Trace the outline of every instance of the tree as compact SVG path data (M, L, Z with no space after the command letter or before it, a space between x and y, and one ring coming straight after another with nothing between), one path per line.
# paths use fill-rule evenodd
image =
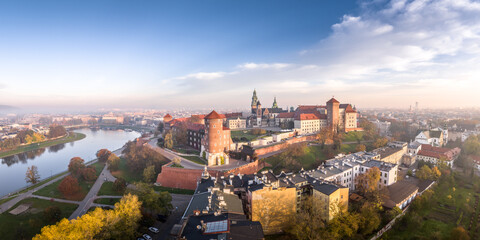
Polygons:
M49 131L48 136L50 138L54 138L58 137L65 136L67 133L66 129L63 126L59 125L52 125L49 127Z
M161 172L161 166L169 161L161 154L154 150L148 147L142 146L137 146L135 142L128 142L125 147L123 151L124 156L127 160L127 166L133 171L137 173L144 170L147 166L154 165L157 173Z
M463 148L466 154L469 155L480 155L480 142L477 136L473 135L472 135L468 137L463 144Z
M174 166L177 167L183 166L181 164L181 158L177 157L174 157L172 161Z
M317 240L323 239L322 234L318 234L323 232L326 226L324 219L322 217L325 211L325 207L322 201L317 198L312 197L308 197L301 202L301 206L294 219L295 224L286 230L298 240Z
M367 198L367 199L376 204L377 207L380 207L382 202L382 194L380 191L379 186L379 182L381 175L380 170L376 167L374 167L369 169L364 173L359 175L355 180L357 183L357 190Z
M417 171L416 175L419 179L423 180L430 179L432 175L432 172L430 168L426 165L424 165Z
M168 192L164 192L156 193L153 188L150 184L138 182L139 183L134 183L134 188L127 188L127 193L138 196L139 200L141 201L144 208L154 212L159 212L163 214L167 214L172 207L171 202L172 198Z
M115 171L119 169L120 159L116 154L112 153L113 154L110 154L107 161L108 165L108 169L112 171Z
M90 167L87 167L80 170L80 173L82 177L85 181L92 181L96 180L97 176L96 174L96 170L94 168Z
M108 159L111 154L112 154L111 151L110 151L106 149L100 149L96 154L98 161L105 163Z
M75 157L71 159L69 164L68 167L69 172L76 176L77 176L80 174L80 170L84 168L85 168L84 160L82 158L78 157Z
M165 136L164 144L165 148L172 149L173 147L173 137L171 132L168 132Z
M376 139L374 143L373 144L374 148L379 148L383 147L388 143L388 139L383 137L384 138L380 138Z
M39 175L37 166L33 165L32 166L27 168L26 175L25 179L27 183L35 184L38 183L39 179L40 179L40 175Z
M470 240L470 237L468 233L462 226L457 226L459 227L453 228L451 234L451 238L449 239L456 240Z
M369 121L365 118L361 118L359 121L359 127L361 127L364 131L364 135L363 135L365 140L372 140L378 137L378 131L376 127L373 123Z
M380 226L381 222L381 218L377 207L368 202L364 203L360 210L360 214L359 231L362 235L366 236L370 234L374 231Z
M66 176L61 182L58 187L58 190L65 196L71 196L79 192L80 191L80 187L76 178L69 175L70 176Z
M44 218L49 222L56 222L60 220L61 219L61 215L62 213L60 208L56 206L50 206L45 209L44 208L43 214Z
M117 178L114 183L113 185L113 189L117 192L122 193L125 191L126 187L126 181L122 178Z
M185 122L178 122L173 128L173 137L174 145L187 145L187 127Z
M131 239L135 237L138 226L138 223L142 216L140 210L141 203L138 201L138 197L133 195L125 195L115 206L114 210L105 210L98 208L74 220L69 220L65 218L56 224L43 227L40 234L38 234L32 239L37 240L69 239L72 240L89 240L98 239L102 240L113 239Z
M366 146L363 144L358 144L355 149L356 152L359 152L366 151Z
M161 121L157 127L157 129L159 132L163 132L164 128L164 123L162 122Z
M152 183L156 180L155 175L156 175L155 170L155 166L151 165L144 169L143 174L143 176L144 182L148 183Z

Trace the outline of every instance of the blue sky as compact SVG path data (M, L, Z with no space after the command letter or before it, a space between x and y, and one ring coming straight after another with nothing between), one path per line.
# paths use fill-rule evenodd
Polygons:
M474 106L479 103L480 4L476 1L461 0L413 1L277 1L12 1L0 2L0 103L22 107L49 107L81 109L107 107L126 108L135 107L156 108L193 107L248 107L252 91L255 87L263 104L268 106L276 95L281 106L304 104L322 104L334 94L341 102L350 102L360 107L407 107L417 101L428 107Z

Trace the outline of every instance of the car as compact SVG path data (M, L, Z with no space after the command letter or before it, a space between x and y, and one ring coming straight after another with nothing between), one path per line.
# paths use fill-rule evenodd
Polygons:
M147 234L143 234L143 236L142 237L147 240L152 240L152 237L151 236Z
M154 233L159 233L159 229L158 229L154 227L150 227L147 229Z
M157 216L157 220L161 222L166 222L167 220L167 216L165 215L158 214Z
M144 238L140 237L138 237L137 240L146 240Z

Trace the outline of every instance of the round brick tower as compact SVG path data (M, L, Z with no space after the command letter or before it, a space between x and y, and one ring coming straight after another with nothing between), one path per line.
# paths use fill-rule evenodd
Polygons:
M202 144L202 151L201 155L206 158L209 166L216 165L229 164L229 156L224 151L229 150L229 146L231 139L229 130L225 130L223 126L223 116L214 111L213 111L205 117L205 135Z

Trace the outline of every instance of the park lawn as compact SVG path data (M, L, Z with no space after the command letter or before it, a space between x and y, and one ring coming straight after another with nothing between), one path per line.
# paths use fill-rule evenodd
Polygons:
M122 196L123 194L123 192L120 192L120 193L114 190L113 185L115 183L111 182L108 182L108 181L103 183L97 195L101 195L116 196Z
M130 170L127 165L127 161L125 158L121 157L120 158L119 169L116 171L111 172L114 177L118 178L122 178L128 183L138 182L143 180L143 172L141 172L137 173Z
M94 200L94 203L100 204L111 205L115 205L115 203L120 202L121 198L99 198Z
M7 212L0 214L0 233L1 239L30 239L40 232L41 228L46 225L54 224L56 222L48 222L43 215L43 210L50 206L58 206L61 210L61 218L67 218L75 211L78 206L77 204L62 203L46 200L34 198L29 198L21 201L9 210L12 210L21 204L32 204L30 209L25 212L15 216Z
M153 187L155 191L160 191L158 192L166 191L170 193L176 194L193 195L195 191L193 190L186 189L172 188L160 186L156 186L154 185Z
M0 205L4 203L9 201L14 198L18 196L10 196L12 197L5 198L0 200Z
M198 164L205 165L207 163L206 160L205 160L202 158L198 156L181 156L184 158L194 162Z
M193 149L186 149L181 147L175 146L173 150L176 152L184 154L192 154L199 155L200 153L200 151Z
M359 144L342 144L341 147L341 152L347 154L351 153L355 153L356 151L356 146Z
M38 143L34 143L17 147L17 148L8 151L2 152L0 152L0 158L2 158L29 151L35 150L40 148L44 148L60 144L76 141L80 140L86 137L86 135L81 133L77 133L71 132L68 136L53 140L49 140L42 142Z
M80 187L80 191L78 193L73 196L64 196L58 189L58 187L61 182L64 178L60 179L57 181L50 184L35 192L33 193L36 195L54 198L73 200L79 201L83 200L93 185L95 183L96 179L95 180L91 182L87 182L82 179L81 180L81 176L80 179L77 179ZM104 163L97 162L91 165L92 166L96 169L96 173L97 177L97 179L99 175L104 166Z

